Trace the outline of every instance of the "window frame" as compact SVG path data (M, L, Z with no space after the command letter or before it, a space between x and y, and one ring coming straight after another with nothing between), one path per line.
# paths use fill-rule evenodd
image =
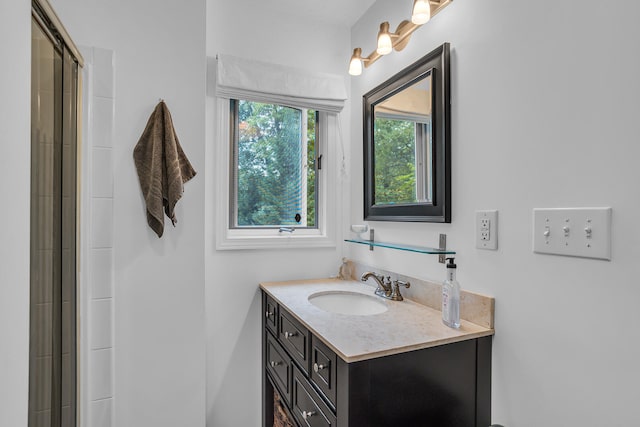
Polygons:
M215 153L216 181L215 186L216 216L215 220L216 250L224 250L292 248L336 247L336 226L338 198L335 191L328 191L337 187L339 174L336 165L340 164L337 150L329 142L338 140L339 114L319 110L317 117L317 144L316 158L322 156L322 169L316 169L317 186L316 195L316 204L317 228L296 227L294 232L280 232L278 228L255 227L251 228L233 228L231 219L232 171L234 167L233 144L232 101L227 98L217 97L215 108ZM248 100L258 102L275 103L271 101L253 98ZM289 106L283 103L278 105Z
M239 175L237 167L239 163L239 134L238 130L239 120L239 102L255 102L246 100L230 99L230 127L231 131L230 142L230 158L229 205L229 229L279 229L283 227L293 227L297 230L304 229L317 229L319 226L319 212L315 211L315 225L311 226L306 224L253 225L238 225L238 181ZM318 205L319 178L318 169L318 157L321 152L319 139L320 129L320 112L312 108L305 108L285 106L271 102L265 104L274 105L300 111L301 121L300 135L305 134L305 138L304 142L308 143L306 137L308 122L306 115L310 109L315 113L315 122L314 155L316 160L314 163L315 175L315 182L314 205ZM309 151L305 151L306 155L300 158L300 164L301 170L306 169L308 152ZM307 187L306 182L302 187L306 191ZM308 171L304 173L306 179L308 176ZM303 218L307 218L306 213Z

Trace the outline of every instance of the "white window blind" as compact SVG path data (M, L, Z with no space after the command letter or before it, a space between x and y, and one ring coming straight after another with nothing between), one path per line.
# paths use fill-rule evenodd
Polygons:
M221 54L217 57L215 94L220 98L233 99L240 99L261 102L278 104L301 108L308 108L328 112L337 113L341 111L347 98L345 80L343 76L309 71L286 66Z

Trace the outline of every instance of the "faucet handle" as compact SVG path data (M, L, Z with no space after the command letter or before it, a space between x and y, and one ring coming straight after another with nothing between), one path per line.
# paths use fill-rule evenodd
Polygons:
M410 288L410 282L403 281L399 280L396 280L392 283L397 287L402 286L406 288Z
M402 286L406 288L410 288L410 282L403 281L399 280L395 280L391 282L392 288L392 292L390 298L392 300L397 301L401 301L404 299L401 294L399 289L401 285Z

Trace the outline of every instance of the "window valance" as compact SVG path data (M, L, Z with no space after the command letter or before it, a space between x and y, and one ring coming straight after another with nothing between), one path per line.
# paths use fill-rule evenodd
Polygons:
M307 108L336 113L341 111L347 98L347 93L344 76L316 72L280 65L227 55L218 55L216 70L216 84L215 93L217 97L233 99L241 99L259 102L268 102L300 108Z

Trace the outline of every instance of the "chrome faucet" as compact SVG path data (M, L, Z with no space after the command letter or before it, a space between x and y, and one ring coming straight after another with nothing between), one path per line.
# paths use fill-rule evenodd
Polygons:
M375 294L384 298L396 301L402 301L403 297L400 293L399 287L401 286L409 288L411 283L398 280L391 281L390 276L386 276L373 272L366 272L361 277L361 281L366 282L371 277L375 280L378 286L375 291Z
M375 291L376 295L386 298L390 297L392 291L390 283L390 277L388 276L385 278L384 276L374 272L365 272L361 277L361 282L366 282L368 278L372 277L376 281L378 285Z

